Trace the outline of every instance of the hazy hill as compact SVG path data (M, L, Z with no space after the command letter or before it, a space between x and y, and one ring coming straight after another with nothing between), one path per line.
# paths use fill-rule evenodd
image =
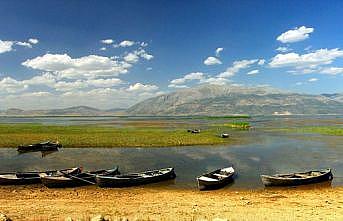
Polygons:
M77 106L75 107L63 108L59 109L39 110L24 110L13 108L6 111L2 112L2 115L17 116L15 115L26 116L77 116L90 116L109 115L113 115L117 112L113 111L107 111L94 108L86 106Z
M131 115L216 115L245 114L256 115L263 114L268 115L277 113L306 114L343 114L343 109L342 94L338 94L331 96L302 94L282 91L267 87L254 87L207 85L203 85L194 88L186 89L148 99L133 106L128 109L127 113Z

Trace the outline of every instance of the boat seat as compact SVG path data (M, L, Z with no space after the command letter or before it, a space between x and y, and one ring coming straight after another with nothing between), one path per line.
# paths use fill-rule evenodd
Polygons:
M224 168L220 170L221 172L230 173L234 173L234 169L231 167L227 167L229 168Z
M199 180L206 181L217 181L219 180L208 177L202 176L198 178Z
M223 178L227 178L228 176L227 175L219 174L217 174L217 173L212 175Z

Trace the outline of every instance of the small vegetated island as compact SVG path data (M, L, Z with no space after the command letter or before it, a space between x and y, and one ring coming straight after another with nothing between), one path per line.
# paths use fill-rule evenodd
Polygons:
M164 119L158 118L159 119L125 120L120 122L101 124L77 125L61 125L29 124L0 124L0 147L16 147L21 144L35 143L47 140L59 141L65 148L88 147L159 147L180 146L230 144L239 137L224 139L220 137L220 133L233 131L237 129L246 129L250 127L249 123L239 121L239 120L251 118L245 115L238 116L196 116ZM194 134L186 132L189 129L200 129L201 133Z

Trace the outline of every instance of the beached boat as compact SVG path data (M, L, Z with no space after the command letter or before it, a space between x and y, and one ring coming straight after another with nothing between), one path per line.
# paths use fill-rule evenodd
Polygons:
M14 172L12 173L8 173L0 174L0 185L23 185L30 184L41 183L40 174L41 172ZM73 174L78 173L82 170L79 168L73 168L69 169L51 171L46 171L43 173L48 174Z
M284 174L276 174L271 176L267 175L261 175L261 177L262 181L265 186L289 186L302 185L321 182L326 181L333 179L333 175L332 174L331 169L326 169L322 170L316 170L305 172L294 173Z
M108 176L113 175L118 175L120 174L117 166L115 168L108 170L102 170L86 172L82 172L75 174L48 174L44 173L40 174L40 177L43 184L44 185L50 188L57 188L72 187L88 185L92 185L96 184L95 176L98 175L104 175Z
M235 171L233 167L229 167L227 168L217 169L217 170L204 174L198 177L197 178L198 187L200 190L211 189L217 189L222 187L233 181L233 177L235 173Z
M165 169L161 169L148 171L137 173L132 173L121 175L97 175L96 177L96 181L99 187L123 187L139 185L150 183L158 182L166 180L173 179L177 176L176 175L174 171L174 168L163 168Z
M62 147L63 146L59 143L57 142L45 141L47 142L35 143L37 144L24 145L20 145L17 147L17 151L20 152L27 152L44 151L55 151Z

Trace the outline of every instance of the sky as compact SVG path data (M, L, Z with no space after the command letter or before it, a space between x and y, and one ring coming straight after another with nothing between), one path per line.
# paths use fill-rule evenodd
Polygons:
M144 99L203 84L228 85L247 87L257 87L266 86L294 92L311 94L332 93L343 93L343 1L223 1L219 0L207 1L165 1L161 0L115 1L52 1L26 1L4 0L0 2L0 109L14 108L33 109L59 108L84 105L105 109L118 108L126 108Z

